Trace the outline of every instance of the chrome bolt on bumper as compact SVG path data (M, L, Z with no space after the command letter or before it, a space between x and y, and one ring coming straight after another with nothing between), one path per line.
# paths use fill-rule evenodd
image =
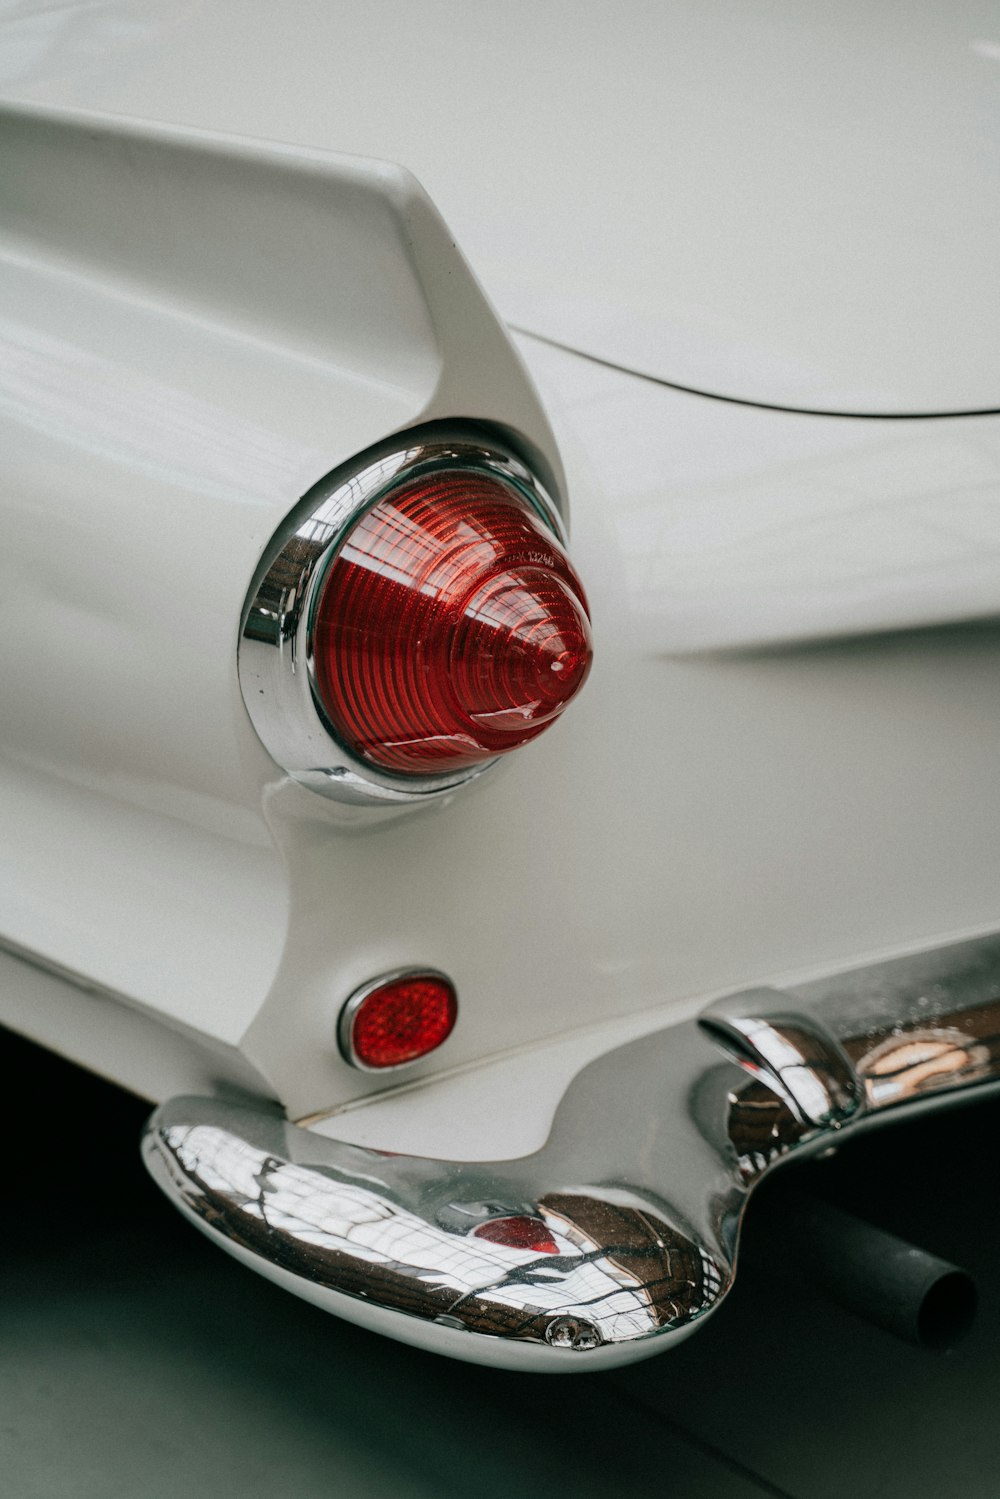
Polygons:
M143 1153L151 1174L183 1214L236 1258L317 1306L410 1343L480 1363L541 1372L607 1368L649 1356L685 1336L718 1305L733 1281L741 1216L752 1188L775 1165L881 1119L1000 1082L1000 935L933 950L782 991L752 989L710 1007L700 1018L642 1038L592 1061L567 1087L545 1147L528 1158L488 1163L436 1160L376 1151L325 1138L288 1122L276 1107L206 1098L177 1098L156 1109L145 1132Z

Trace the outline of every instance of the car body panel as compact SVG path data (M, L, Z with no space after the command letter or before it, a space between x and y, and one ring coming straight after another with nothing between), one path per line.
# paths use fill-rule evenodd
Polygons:
M107 111L401 161L417 174L446 217L508 320L579 349L690 387L779 405L863 412L936 412L1000 407L1000 300L996 297L997 195L1000 32L991 0L874 9L858 0L821 12L784 0L760 8L711 3L631 6L624 16L596 3L567 9L509 0L472 19L454 0L424 0L420 6L298 4L294 26L274 7L224 0L176 6L165 0L51 7L11 4L0 9L0 91L10 97Z
M334 1042L337 1009L356 984L403 964L432 963L457 981L463 1021L442 1052L414 1068L380 1120L338 1113L329 1126L388 1148L400 1129L441 1155L458 1106L478 1151L507 1156L544 1133L570 1076L603 1049L686 1016L726 989L830 970L994 927L999 829L991 809L997 735L990 710L1000 638L992 625L962 620L972 570L988 563L988 536L959 550L954 527L927 525L927 476L997 463L994 420L865 423L753 411L666 390L522 339L522 349L557 428L575 501L573 552L590 592L599 652L589 687L558 728L439 808L400 818L336 806L278 777L235 707L241 749L257 778L242 810L188 778L114 780L111 758L98 785L22 767L7 778L6 938L115 994L104 1025L108 1070L154 1095L171 1083L134 1053L130 1023L112 1023L123 998L239 1051L296 1118L376 1095L386 1082L348 1069ZM896 495L880 509L889 547L877 563L869 509L857 506L858 475L892 476ZM166 717L163 749L196 764L201 721ZM841 522L859 512L862 538ZM178 1069L172 1091L196 1086ZM924 517L911 547L906 521ZM799 493L801 530L789 525Z
M501 1157L511 1136L537 1135L587 1051L685 1017L722 991L830 970L994 928L1000 830L993 792L997 739L993 700L1000 648L997 571L1000 416L862 420L757 409L671 389L522 335L516 349L482 297L434 207L402 168L326 155L325 144L403 156L421 170L477 245L493 234L485 135L447 133L452 159L480 184L464 208L427 144L440 128L394 93L395 135L348 101L327 74L361 13L309 11L310 25L289 29L266 10L135 5L7 12L3 91L34 102L6 109L8 196L2 283L8 346L4 454L7 505L4 763L4 942L32 962L105 998L107 1070L149 1093L192 1087L179 1051L170 1074L141 1058L128 1009L159 1015L302 1118L358 1102L386 1084L349 1068L335 1046L337 1011L358 983L413 963L447 971L459 988L463 1017L445 1049L407 1075L416 1084L569 1038L573 1062L535 1069L527 1129L496 1108L478 1148ZM493 422L528 452L573 499L572 551L593 603L598 659L584 695L553 733L435 808L403 816L330 804L280 776L248 724L235 672L240 612L271 534L312 483L390 433L440 418ZM918 365L882 326L857 306L836 316L862 383L881 377L855 356L862 330L915 400ZM566 285L565 257L518 242L542 290ZM623 233L607 216L575 239L614 258ZM439 68L459 44L424 12L422 35ZM540 205L528 167L506 189L530 219ZM984 371L986 315L967 344L969 370ZM967 333L950 284L934 318ZM944 359L935 410L959 401ZM709 272L684 305L724 296ZM215 66L237 35L248 66ZM567 153L579 175L588 154L574 136ZM726 335L761 354L745 324ZM269 133L310 144L278 147L258 139ZM110 118L143 110L158 124ZM409 21L390 34L405 53Z

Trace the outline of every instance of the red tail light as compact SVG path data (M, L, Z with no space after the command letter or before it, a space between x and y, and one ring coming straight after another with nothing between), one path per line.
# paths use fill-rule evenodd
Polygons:
M559 513L540 479L503 440L467 427L439 425L399 446L388 441L316 485L277 532L247 605L237 662L244 702L263 745L287 774L327 797L358 805L418 806L472 778L485 763L533 739L556 719L583 684L591 663L591 636L585 594L561 544Z
M429 971L411 971L388 975L359 989L345 1004L340 1021L340 1046L346 1059L364 1070L381 1070L400 1066L423 1057L441 1045L451 1033L457 1017L457 997L454 987L444 975Z
M315 688L334 733L356 756L386 771L423 775L461 770L531 741L556 719L584 683L592 656L586 597L561 545L526 498L499 478L471 471L441 469L401 484L364 513L333 558L318 593L311 630Z

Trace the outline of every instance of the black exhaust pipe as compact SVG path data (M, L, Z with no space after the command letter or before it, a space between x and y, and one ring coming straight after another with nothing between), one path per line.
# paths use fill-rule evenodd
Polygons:
M785 1252L778 1258L801 1278L811 1282L832 1300L908 1342L928 1349L945 1350L956 1346L973 1326L977 1304L977 1291L969 1273L828 1202L806 1195L790 1194L780 1202L773 1202L771 1221L785 1242Z

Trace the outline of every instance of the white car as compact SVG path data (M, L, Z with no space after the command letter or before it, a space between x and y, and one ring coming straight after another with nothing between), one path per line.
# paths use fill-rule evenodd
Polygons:
M0 5L0 681L0 1020L157 1102L144 1144L150 1170L182 1211L230 1252L301 1296L384 1333L455 1356L527 1370L607 1368L667 1348L716 1306L731 1283L746 1194L772 1165L898 1111L1000 1076L1000 800L997 796L1000 563L997 14L975 0L927 6L909 22L858 2L806 15L800 6L401 5L96 3Z

